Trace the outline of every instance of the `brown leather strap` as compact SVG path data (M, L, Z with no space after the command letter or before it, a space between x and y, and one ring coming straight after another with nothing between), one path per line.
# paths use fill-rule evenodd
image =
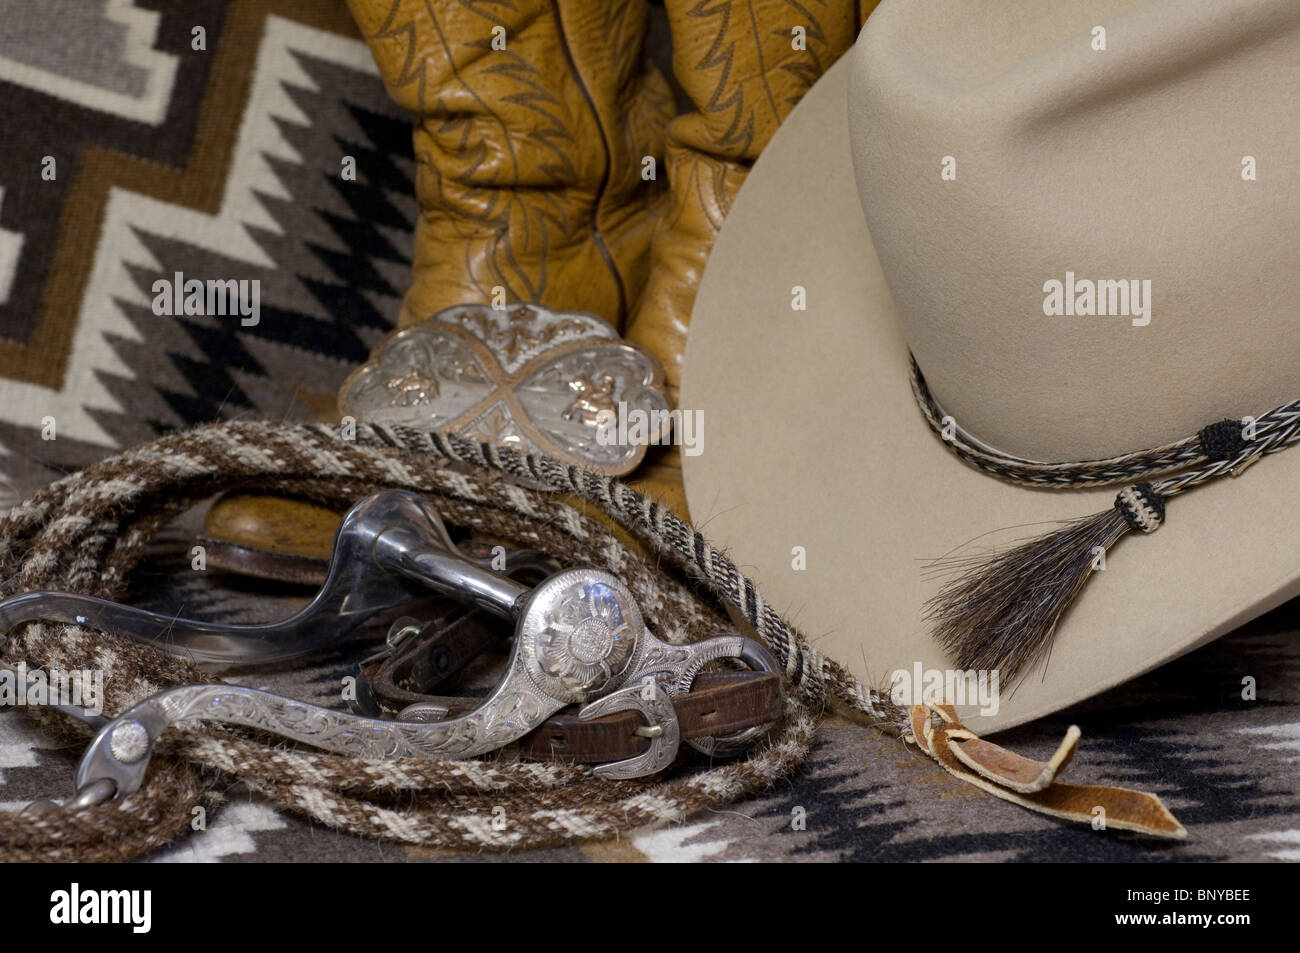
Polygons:
M504 648L509 630L480 610L466 610L456 602L439 603L439 611L418 634L408 637L391 650L363 664L361 674L375 707L368 714L395 717L407 706L418 703L438 704L457 711L467 711L477 706L481 699L433 695L434 689L458 673L479 656Z
M401 641L394 649L363 667L357 706L366 712L368 699L373 708L366 713L394 716L411 703L441 705L451 717L474 709L482 699L432 694L442 684L480 655L504 648L507 631L500 622L479 611L442 613L417 633ZM690 692L673 698L682 740L729 734L778 720L782 713L780 674L759 672L702 673L696 679ZM561 760L585 763L613 762L634 757L647 750L650 741L636 732L644 726L637 712L624 711L583 722L576 714L556 714L519 742L520 757L530 760Z
M752 672L731 672L698 675L691 691L673 699L683 740L727 734L777 720L781 713L780 675L776 673ZM585 763L608 762L635 757L649 748L649 740L635 733L643 724L638 713L625 711L586 721L574 715L557 714L523 739L520 745L520 755L527 760L565 760Z

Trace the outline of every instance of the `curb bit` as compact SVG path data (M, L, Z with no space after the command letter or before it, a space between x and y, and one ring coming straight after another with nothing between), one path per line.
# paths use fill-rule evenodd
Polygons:
M674 761L681 738L671 698L689 690L697 673L712 660L735 657L757 671L777 671L775 661L761 644L736 634L683 645L667 644L649 633L630 590L612 574L592 568L566 569L529 588L462 555L437 514L418 494L387 489L355 504L339 525L327 580L309 605L284 621L261 625L228 625L186 620L74 593L28 592L0 601L0 634L33 620L78 624L123 635L201 662L246 664L289 659L335 646L374 614L434 593L515 622L514 643L505 675L477 709L452 719L436 706L413 704L392 721L355 715L245 687L203 684L166 689L111 719L71 704L51 705L100 729L83 756L76 774L76 794L63 805L78 808L133 793L140 788L157 741L168 727L189 720L251 726L328 751L364 758L471 758L518 740L565 706L580 703L582 720L626 710L638 711L650 726L637 731L652 742L643 754L594 769L602 779L633 778L661 771ZM691 741L705 753L734 753L768 728L762 725L732 737ZM19 671L0 661L0 669L19 679Z

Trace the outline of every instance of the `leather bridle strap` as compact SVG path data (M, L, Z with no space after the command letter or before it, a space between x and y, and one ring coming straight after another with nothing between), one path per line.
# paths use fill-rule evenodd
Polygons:
M432 619L390 648L362 664L354 708L361 714L396 716L409 705L418 704L445 709L448 718L468 712L481 704L478 698L435 694L436 690L480 657L504 651L506 633L497 621L481 611L465 611L458 604L439 604ZM782 715L781 680L776 672L723 672L698 674L690 691L672 698L682 741L727 735L777 721ZM529 760L598 763L634 758L648 749L650 742L643 732L647 727L636 712L623 711L584 721L573 714L557 713L519 742L519 757Z
M679 723L682 741L732 734L777 720L782 713L779 673L746 671L702 674L697 677L691 691L673 698L673 706ZM527 760L544 761L558 760L585 763L620 761L638 756L649 747L650 741L636 733L645 726L635 712L625 711L586 721L562 713L553 717L520 741L520 757Z

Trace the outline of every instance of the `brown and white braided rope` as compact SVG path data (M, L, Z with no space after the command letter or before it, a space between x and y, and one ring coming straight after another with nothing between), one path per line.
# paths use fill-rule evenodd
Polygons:
M405 488L428 495L450 522L567 560L598 565L622 576L662 639L678 642L705 638L728 626L726 607L741 612L785 668L787 714L770 739L747 759L657 778L605 783L583 766L492 760L366 761L288 746L255 733L203 725L169 733L140 792L84 810L0 815L0 858L7 860L119 860L139 856L188 831L195 806L216 807L220 788L234 777L286 808L354 833L437 847L480 849L523 848L608 835L642 825L673 822L769 787L807 759L819 712L829 702L849 717L903 734L906 713L816 651L766 603L750 581L684 521L619 481L549 460L453 438L359 425L356 442L342 441L326 427L255 422L207 425L128 450L44 488L0 519L0 596L35 589L59 589L121 599L129 572L156 531L186 508L219 492L236 489L287 493L342 508L383 487ZM158 649L76 626L30 623L9 634L4 657L34 667L103 670L106 712L113 714L167 686L207 680L192 664ZM502 475L521 476L534 486L576 495L602 509L657 555L653 567L601 525L548 492L523 488ZM55 736L71 745L85 743L89 729L56 712L32 710ZM507 812L504 830L491 823L497 807Z

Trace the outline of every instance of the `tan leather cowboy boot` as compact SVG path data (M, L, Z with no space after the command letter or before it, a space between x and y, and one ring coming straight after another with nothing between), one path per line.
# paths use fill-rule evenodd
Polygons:
M587 310L622 328L644 284L654 223L648 208L666 194L663 177L643 179L647 157L662 163L665 131L676 107L667 81L648 59L645 47L649 9L648 0L517 0L512 4L478 4L440 0L349 0L349 6L393 100L415 113L414 145L418 209L412 279L397 322L403 327L418 323L444 308L457 304L531 301L559 310ZM222 498L208 513L205 528L213 564L302 583L316 580L328 558L339 515L304 502L266 494L239 494ZM671 483L669 504L686 511L679 480Z
M690 315L696 290L716 236L749 169L780 124L822 73L849 49L877 0L831 0L806 6L783 0L752 0L747 5L727 0L700 4L699 0L664 0L673 41L673 73L695 107L670 124L665 164L671 195L652 239L650 277L626 335L656 355L664 365L672 397L676 396Z
M658 163L674 104L668 82L649 60L645 47L648 13L647 0L517 0L510 4L477 4L429 0L347 0L393 100L418 116L414 135L419 213L411 284L398 323L405 327L455 304L530 301L558 310L587 310L622 328L643 286L653 222L647 211L663 188L642 176L646 156Z

